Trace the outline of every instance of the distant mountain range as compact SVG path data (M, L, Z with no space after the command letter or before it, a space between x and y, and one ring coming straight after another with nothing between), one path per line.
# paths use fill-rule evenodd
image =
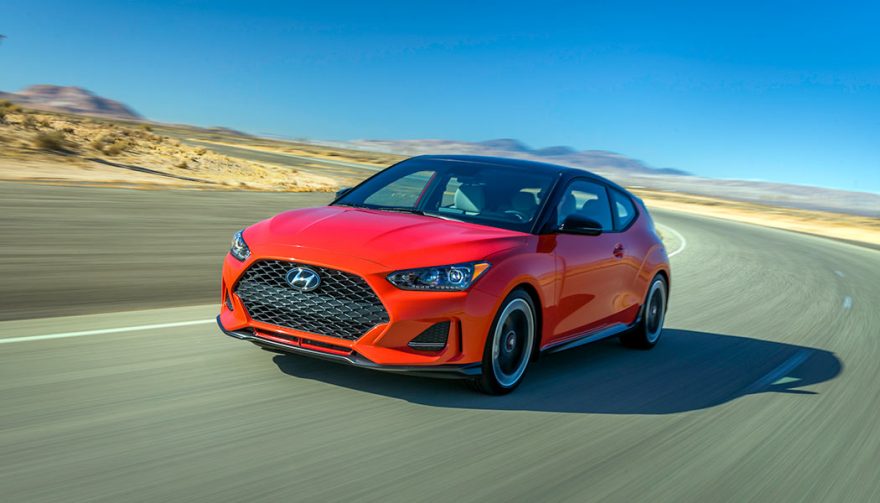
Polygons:
M407 155L435 153L485 155L507 157L514 157L584 168L609 176L625 174L645 174L690 175L687 172L672 168L653 168L641 161L613 152L601 150L587 150L579 151L569 146L553 146L534 149L516 139L497 139L479 142L469 142L445 140L358 140L346 143L351 146L362 149L387 151Z
M13 93L0 92L0 99L7 100L30 108L85 115L128 120L139 120L143 117L126 105L122 103L96 95L88 90L78 87L47 85L34 85Z

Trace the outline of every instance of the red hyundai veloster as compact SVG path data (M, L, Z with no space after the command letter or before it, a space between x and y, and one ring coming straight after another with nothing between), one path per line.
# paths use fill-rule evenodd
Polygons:
M342 190L329 206L284 212L236 233L222 272L222 303L218 323L226 334L273 350L311 356L373 369L472 379L481 391L499 395L518 387L530 363L542 352L561 350L616 335L630 347L652 348L661 336L670 285L670 269L666 250L643 203L621 186L583 170L520 160L470 156L420 156L398 163L351 189Z

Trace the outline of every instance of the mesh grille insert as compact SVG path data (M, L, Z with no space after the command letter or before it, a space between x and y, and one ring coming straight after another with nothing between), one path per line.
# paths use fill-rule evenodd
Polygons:
M413 349L433 351L442 349L446 346L450 324L448 320L433 325L411 340L408 344Z
M235 290L253 320L316 334L356 340L374 326L389 321L387 312L376 294L362 277L337 270L278 260L260 260L251 265L242 276ZM320 274L321 282L317 289L306 293L287 284L286 275L291 269L300 266L307 267Z

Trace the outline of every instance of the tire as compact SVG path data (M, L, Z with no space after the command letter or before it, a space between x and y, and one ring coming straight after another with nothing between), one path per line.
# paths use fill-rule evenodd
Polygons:
M535 306L530 296L522 290L516 289L502 303L489 331L484 349L481 375L473 382L477 390L490 395L502 395L513 391L521 382L531 360L537 337Z
M620 340L625 346L645 350L653 348L661 338L664 323L668 298L668 286L664 277L658 273L652 280L640 313L639 320L635 327L620 336Z

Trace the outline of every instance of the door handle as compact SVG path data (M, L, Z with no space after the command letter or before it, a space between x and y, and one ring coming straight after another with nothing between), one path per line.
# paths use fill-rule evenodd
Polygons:
M624 254L624 247L622 244L618 244L614 247L613 254L614 256L618 258L623 258Z

